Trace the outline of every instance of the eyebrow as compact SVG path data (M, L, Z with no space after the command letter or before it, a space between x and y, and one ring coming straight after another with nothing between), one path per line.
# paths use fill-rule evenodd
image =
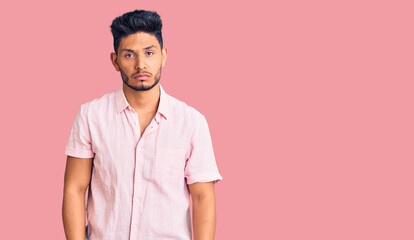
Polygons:
M134 50L125 48L126 49L122 49L121 52L123 51L132 52L134 53L135 51ZM156 46L152 45L149 46L144 48L145 50L153 48L156 48Z

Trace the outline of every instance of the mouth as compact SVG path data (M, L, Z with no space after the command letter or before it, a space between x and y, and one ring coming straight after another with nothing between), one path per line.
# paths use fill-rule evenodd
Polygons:
M148 74L136 74L138 75L134 75L133 78L136 79L140 80L144 80L150 77Z

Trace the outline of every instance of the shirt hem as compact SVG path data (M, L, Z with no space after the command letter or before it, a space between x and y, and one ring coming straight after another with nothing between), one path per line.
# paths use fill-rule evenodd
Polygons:
M222 176L219 173L215 172L213 173L206 173L194 175L190 177L187 177L187 184L192 184L198 182L209 182L213 181L214 183L215 184L221 181L222 180Z
M68 147L66 147L65 152L66 155L79 158L93 158L94 156L94 152L89 150L75 149Z

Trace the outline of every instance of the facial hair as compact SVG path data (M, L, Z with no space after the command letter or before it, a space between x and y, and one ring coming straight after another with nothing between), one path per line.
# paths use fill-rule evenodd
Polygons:
M130 85L129 82L130 78L121 70L120 69L121 77L122 79L125 84L132 89L136 91L147 91L151 89L155 86L157 85L160 80L161 74L161 68L162 68L161 66L158 72L154 77L155 81L151 86L146 86L143 84L142 83L139 87Z

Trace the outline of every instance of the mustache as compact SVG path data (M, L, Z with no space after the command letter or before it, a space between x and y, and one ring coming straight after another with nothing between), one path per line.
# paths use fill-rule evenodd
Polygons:
M147 72L138 72L131 75L134 76L139 75L146 74L150 76L151 76L151 73Z

